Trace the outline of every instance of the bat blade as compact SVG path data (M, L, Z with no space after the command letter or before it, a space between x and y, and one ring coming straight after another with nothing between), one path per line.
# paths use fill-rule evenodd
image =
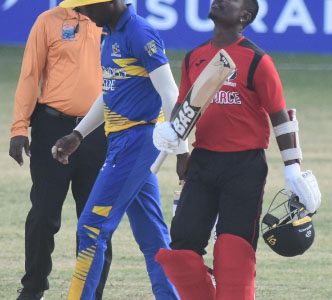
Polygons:
M216 54L199 75L186 96L182 104L174 115L172 119L173 128L181 139L186 139L196 123L198 118L202 112L210 102L226 80L235 70L235 64L226 51L222 49Z
M204 111L223 84L235 70L236 66L232 59L224 49L221 49L210 61L197 78L187 94L183 102L179 107L177 111L173 116L171 120L174 129L179 137L184 140L187 138L197 121L199 117ZM154 163L151 167L151 170L154 174L158 172L167 155L166 153L161 152Z

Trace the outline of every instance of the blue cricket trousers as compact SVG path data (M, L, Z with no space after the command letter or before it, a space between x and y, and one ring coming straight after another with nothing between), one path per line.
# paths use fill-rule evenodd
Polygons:
M159 153L152 143L152 133L154 126L149 124L136 126L120 132L110 134L106 159L93 188L78 224L78 233L80 242L78 255L69 293L68 300L93 300L96 288L100 278L104 261L104 254L106 247L106 243L116 229L125 213L127 213L134 236L145 258L147 269L152 285L153 292L157 300L166 300L179 299L176 291L165 275L161 267L154 259L157 252L161 248L169 248L170 240L168 230L163 218L160 206L160 198L158 184L156 176L150 172L150 167Z

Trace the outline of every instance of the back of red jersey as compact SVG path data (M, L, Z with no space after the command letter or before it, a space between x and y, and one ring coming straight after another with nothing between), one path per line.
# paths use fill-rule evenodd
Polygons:
M268 117L268 113L277 112L285 108L285 102L283 94L281 81L270 56L266 54L247 39L241 37L238 41L224 48L232 58L237 66L236 70L229 78L212 100L205 112L196 124L196 136L195 147L221 152L234 152L255 149L267 148L270 134ZM209 42L196 48L187 54L182 64L182 76L178 101L181 102L199 74L219 49Z

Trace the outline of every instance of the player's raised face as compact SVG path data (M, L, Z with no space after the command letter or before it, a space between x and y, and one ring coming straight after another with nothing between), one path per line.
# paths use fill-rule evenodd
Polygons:
M241 17L244 15L245 11L245 1L247 0L214 0L212 3L209 15L211 19L215 22L221 23L225 25L229 25L230 26L239 24Z

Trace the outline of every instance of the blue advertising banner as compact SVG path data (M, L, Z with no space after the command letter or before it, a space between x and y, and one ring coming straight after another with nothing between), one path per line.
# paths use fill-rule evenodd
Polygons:
M280 52L309 53L332 53L332 0L259 0L260 11L254 23L246 29L245 35L267 51ZM139 14L146 18L154 27L158 29L168 49L190 49L210 38L213 30L213 24L208 18L209 7L213 0L132 0ZM0 44L23 44L26 40L30 29L35 19L41 12L57 5L57 0L0 0Z

